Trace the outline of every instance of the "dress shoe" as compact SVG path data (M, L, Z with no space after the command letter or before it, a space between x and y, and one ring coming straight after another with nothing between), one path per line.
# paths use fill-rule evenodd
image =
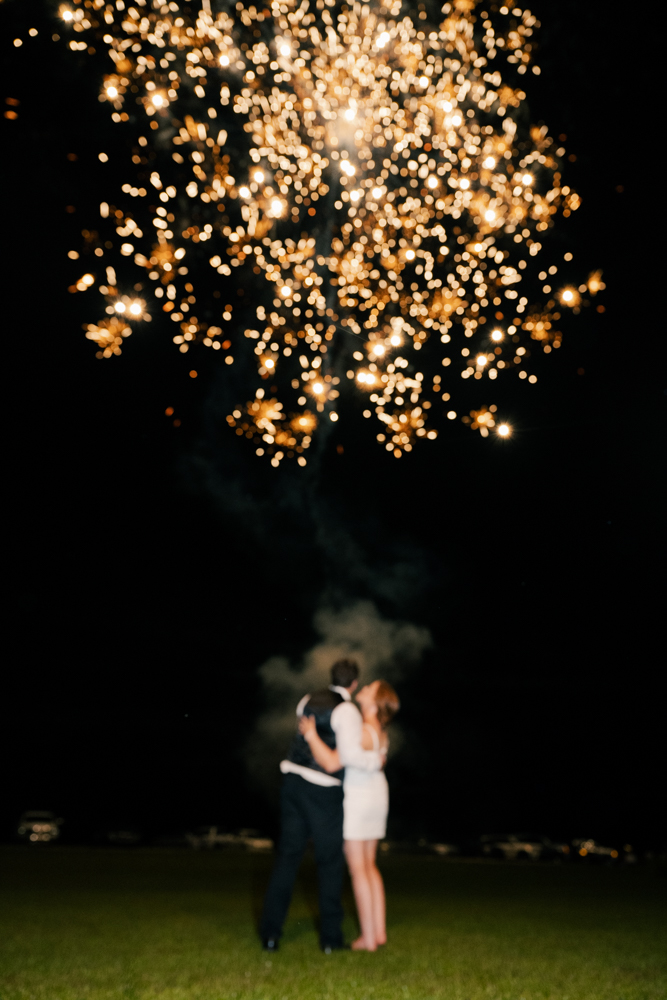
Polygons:
M262 938L262 950L268 952L276 952L279 948L279 938L272 938Z
M350 950L350 945L345 943L331 944L323 944L321 945L321 949L324 954L330 954L335 951L346 950Z

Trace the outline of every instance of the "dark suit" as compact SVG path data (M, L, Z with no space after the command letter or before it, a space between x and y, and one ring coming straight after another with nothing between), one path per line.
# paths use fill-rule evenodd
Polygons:
M341 925L343 917L341 898L343 867L343 790L341 784L328 787L315 783L296 773L285 773L281 793L281 833L275 864L265 899L260 930L263 939L280 938L290 903L295 880L308 839L313 838L318 875L320 922L320 938L322 947L339 947L343 942ZM325 690L312 694L304 709L304 714L315 715L318 733L327 745L335 748L335 735L331 726L331 712L344 700L335 691ZM314 761L308 745L301 735L297 733L286 760L313 771L324 773L322 768ZM342 779L342 771L333 777Z

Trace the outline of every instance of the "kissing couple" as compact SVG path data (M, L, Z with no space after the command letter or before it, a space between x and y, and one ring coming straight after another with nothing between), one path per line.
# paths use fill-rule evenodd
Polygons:
M286 759L279 764L283 777L281 793L281 832L274 868L266 894L260 926L262 945L265 951L277 951L294 884L308 838L313 839L318 876L321 950L326 953L347 948L372 952L386 943L385 897L383 881L376 864L377 843L385 836L389 799L384 768L388 746L386 727L401 706L393 687L379 679L358 690L359 667L353 660L341 659L332 666L330 687L304 696L297 706L298 729ZM351 945L345 945L342 932L343 909L341 900L344 853L353 885L361 934ZM351 697L356 693L357 708Z

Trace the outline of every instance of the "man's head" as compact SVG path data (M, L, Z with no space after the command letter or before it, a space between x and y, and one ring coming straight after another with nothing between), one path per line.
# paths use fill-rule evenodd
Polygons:
M359 669L357 663L349 659L342 659L335 662L331 669L331 682L333 686L342 687L352 691L358 685Z

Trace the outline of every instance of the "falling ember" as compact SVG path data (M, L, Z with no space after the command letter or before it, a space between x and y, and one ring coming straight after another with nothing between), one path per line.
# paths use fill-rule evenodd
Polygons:
M566 287L561 291L560 296L561 303L568 307L576 309L580 304L581 300L581 296L578 290L574 288Z
M384 8L317 0L274 0L262 11L243 0L228 10L211 11L211 4L104 5L76 0L59 15L77 34L107 46L113 64L99 91L117 123L138 121L134 164L152 166L121 186L127 204L100 203L100 216L110 231L103 250L106 268L76 280L71 290L84 291L99 281L108 317L86 328L101 358L117 354L130 326L160 315L180 352L208 346L229 366L237 353L257 367L246 392L253 398L227 418L230 427L276 467L287 457L301 464L324 415L336 422L342 385L349 385L379 419L378 441L397 458L410 451L418 438L435 439L429 419L459 420L456 409L442 410L462 380L500 382L510 376L534 385L532 346L542 355L561 345L557 324L564 306L577 313L585 294L595 295L606 287L596 271L581 285L569 269L572 256L544 262L548 233L559 213L568 217L581 203L561 175L564 153L544 126L527 128L522 81L530 66L537 20L530 12L502 7L474 15L475 0L444 4L436 22L393 0ZM237 323L229 304L215 317L212 303L197 302L194 283L203 269L218 283L221 304L239 289L256 311ZM460 420L483 435L511 436L510 425L496 422L496 406L481 407ZM265 384L284 399L266 398ZM110 260L117 246L118 279Z

